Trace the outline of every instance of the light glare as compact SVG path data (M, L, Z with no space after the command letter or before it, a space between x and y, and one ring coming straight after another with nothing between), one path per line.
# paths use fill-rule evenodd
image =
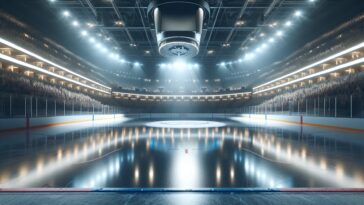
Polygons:
M68 17L70 16L70 12L66 10L67 11L63 11L62 14L63 16Z
M81 32L82 37L83 36L87 36L88 34L88 32L84 30L82 31Z
M301 17L302 15L302 11L298 10L296 12L295 10L294 16L297 17Z
M247 53L245 56L246 61L247 60L250 60L254 58L255 56L255 54L253 53Z
M283 31L277 31L276 35L279 36L283 36Z
M72 24L74 27L78 27L79 26L79 22L75 20L75 21L72 22Z
M285 24L286 27L288 27L292 26L292 22L291 21L287 21Z
M188 65L184 62L180 60L176 61L173 63L173 66L177 69L185 69L187 66Z

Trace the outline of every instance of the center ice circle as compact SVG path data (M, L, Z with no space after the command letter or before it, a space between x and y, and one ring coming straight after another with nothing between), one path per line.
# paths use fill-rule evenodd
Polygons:
M167 128L209 128L222 127L226 125L225 123L213 121L192 120L191 120L173 120L169 121L158 121L146 123L146 126L150 127Z

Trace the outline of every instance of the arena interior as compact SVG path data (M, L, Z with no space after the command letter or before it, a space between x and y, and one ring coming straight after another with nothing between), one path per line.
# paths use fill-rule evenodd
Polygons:
M217 204L351 204L364 205L364 1L360 0L13 0L0 0L0 204Z

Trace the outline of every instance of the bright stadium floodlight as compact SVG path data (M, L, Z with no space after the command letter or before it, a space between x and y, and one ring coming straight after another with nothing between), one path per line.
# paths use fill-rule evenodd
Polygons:
M297 17L301 17L302 15L302 11L298 10L296 12L295 10L294 16Z
M221 62L220 65L224 67L225 65L226 67L226 63L225 62Z
M276 36L280 36L279 37L283 36L283 31L279 30L281 31L277 31L276 34Z
M76 20L75 19L72 23L72 24L74 27L78 27L79 26L79 22Z
M89 22L85 24L90 28L92 28L96 26L94 23Z
M62 12L62 15L65 17L69 17L70 16L70 12L66 10Z
M274 43L275 41L276 40L272 37L270 38L269 38L268 42L270 43Z
M193 65L194 68L199 68L199 64L196 63L194 64Z
M101 50L103 53L107 53L108 50L104 47L102 47Z
M88 32L84 30L82 30L81 33L82 36L87 36L88 34Z
M140 67L141 64L138 62L134 62L133 66L134 64L134 67Z
M253 60L251 59L255 58L255 54L253 53L247 53L244 58L246 60Z
M110 53L109 56L110 58L115 59L117 58L116 54L114 53Z
M179 70L181 69L185 69L187 66L187 65L184 61L180 60L178 60L173 63L173 67Z
M286 27L288 27L292 26L292 22L291 21L287 21L285 24Z
M96 48L101 48L103 46L99 43L96 43L95 47L96 45Z
M92 43L96 42L95 41L95 39L96 38L93 37L89 38L89 41Z

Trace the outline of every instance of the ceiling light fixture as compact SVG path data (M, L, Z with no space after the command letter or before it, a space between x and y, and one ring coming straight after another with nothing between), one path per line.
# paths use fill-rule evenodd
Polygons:
M87 36L88 34L88 32L84 30L82 30L81 33L82 36Z
M296 12L295 10L294 16L297 17L301 17L302 15L302 11L298 10Z
M255 58L255 54L253 53L247 53L244 58L246 60L251 60L251 59Z
M114 22L116 26L124 26L124 22L119 20L120 21L116 21Z
M222 47L230 47L230 43L224 43L223 42Z
M96 26L94 23L89 23L91 22L85 24L90 28L92 28Z
M72 22L72 24L74 27L78 27L79 26L79 22L75 20Z
M276 36L283 36L283 31L277 31L276 34Z
M236 20L235 26L242 26L246 23L242 20L238 20L237 22Z
M69 17L70 16L70 12L66 10L62 12L62 15L65 17Z
M292 22L291 21L287 21L285 24L286 27L288 27L292 26Z

